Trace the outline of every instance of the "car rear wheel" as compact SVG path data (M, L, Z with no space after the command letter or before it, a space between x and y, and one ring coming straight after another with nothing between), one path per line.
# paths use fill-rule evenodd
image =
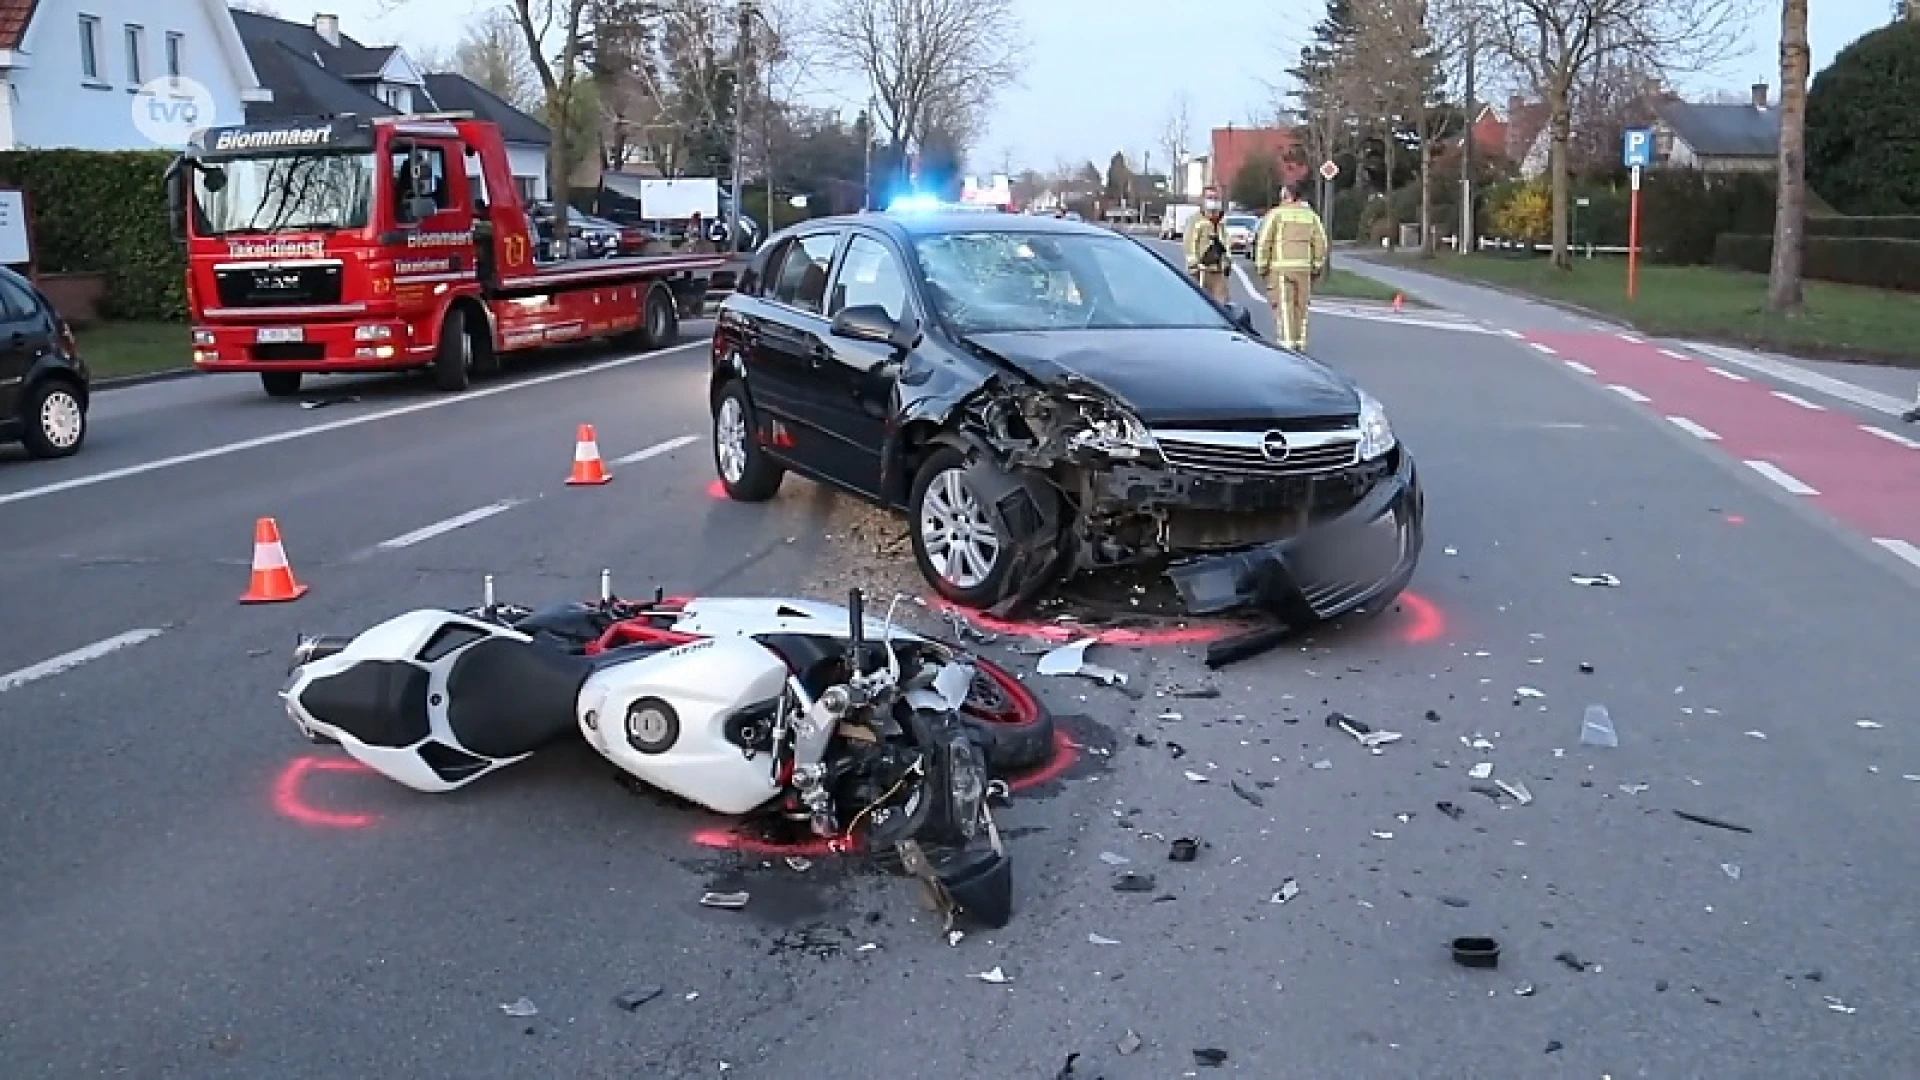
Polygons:
M972 477L974 467L955 449L940 448L927 459L916 477L909 504L913 549L920 571L940 596L954 603L977 609L988 608L1007 598L1013 560L1008 535L999 516Z
M264 391L268 396L278 398L292 397L299 393L302 383L302 373L295 371L266 371L259 374Z
M30 456L44 459L70 456L80 448L86 433L86 414L78 393L72 385L62 380L49 379L38 384L28 392L21 415L25 422L22 441Z
M475 365L475 349L467 325L465 312L456 307L448 312L442 324L437 353L431 365L431 373L437 387L444 391L461 391L470 387Z
M666 286L655 286L648 291L642 314L642 323L638 343L641 351L653 351L666 347L677 339L679 332L677 307L671 292Z
M715 465L724 489L732 500L744 502L762 502L774 498L783 482L785 470L764 455L754 435L755 423L743 383L736 379L726 384L715 399L712 442Z

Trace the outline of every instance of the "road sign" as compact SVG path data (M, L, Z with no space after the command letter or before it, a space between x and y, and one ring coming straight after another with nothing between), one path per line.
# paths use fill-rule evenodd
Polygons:
M1319 168L1319 174L1325 180L1331 182L1339 175L1340 171L1339 167L1333 160L1329 159L1324 162Z
M1623 164L1629 168L1638 168L1653 165L1654 131L1645 127L1625 130L1623 142Z

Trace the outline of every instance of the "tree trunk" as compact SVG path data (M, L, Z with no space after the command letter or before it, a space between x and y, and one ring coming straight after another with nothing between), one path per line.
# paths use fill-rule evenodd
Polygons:
M554 114L550 128L549 167L549 197L554 209L554 236L559 258L569 257L572 253L568 210L570 191L572 149L569 136L573 109L574 78L570 69L563 69L559 77L559 84L551 99L555 104L549 111Z
M1436 253L1434 230L1432 226L1433 198L1431 167L1433 157L1430 140L1423 131L1421 142L1419 165L1421 252L1423 258L1433 258Z
M1775 230L1768 294L1768 309L1779 314L1798 315L1803 305L1802 270L1806 192L1804 155L1806 91L1810 63L1807 34L1808 0L1783 0L1780 55L1782 91Z
M1396 140L1394 124L1390 116L1385 123L1383 139L1384 182L1383 189L1386 210L1385 216L1389 229L1389 245L1398 248L1398 223L1394 197L1395 193L1394 172L1396 160L1395 149Z
M1552 237L1552 262L1556 268L1570 270L1572 265L1570 238L1571 179L1570 172L1570 146L1571 136L1570 91L1556 86L1549 92L1550 126L1550 158Z

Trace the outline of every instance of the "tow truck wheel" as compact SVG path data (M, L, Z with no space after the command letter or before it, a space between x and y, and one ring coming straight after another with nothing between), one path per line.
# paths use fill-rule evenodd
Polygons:
M294 396L299 393L302 382L302 373L295 371L269 371L260 373L260 377L265 393L272 397L281 398Z
M437 352L432 365L433 378L439 389L446 391L460 391L468 388L473 374L474 352L472 338L468 331L465 312L456 307L448 312L442 325Z
M679 330L677 309L670 290L662 286L656 286L649 291L643 311L639 345L642 351L652 351L666 347L677 339Z

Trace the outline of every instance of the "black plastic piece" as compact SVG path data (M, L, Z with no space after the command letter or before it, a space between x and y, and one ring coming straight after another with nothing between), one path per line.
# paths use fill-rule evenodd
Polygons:
M1178 838L1171 843L1169 851L1169 859L1174 862L1189 863L1196 861L1200 842L1193 838Z
M473 752L496 760L529 753L564 736L574 728L577 695L595 666L593 660L506 638L497 638L472 646L457 659L447 681L448 722L457 741ZM419 712L423 726L426 716L424 702Z
M1486 969L1498 968L1500 947L1496 939L1485 937L1462 937L1454 940L1451 945L1453 957L1456 963L1466 967Z
M435 740L430 739L419 747L418 755L441 779L449 783L459 783L487 769L494 763Z
M430 734L428 710L429 678L427 670L405 661L365 660L339 673L315 679L300 693L300 704L317 722L340 729L368 746L399 749L415 745Z
M967 921L983 929L1004 928L1011 920L1013 901L1013 881L1010 857L995 852L990 848L981 848L955 853L945 859L933 857L934 870L956 906Z
M416 655L416 659L424 663L432 663L491 635L470 626L451 624L438 629Z

